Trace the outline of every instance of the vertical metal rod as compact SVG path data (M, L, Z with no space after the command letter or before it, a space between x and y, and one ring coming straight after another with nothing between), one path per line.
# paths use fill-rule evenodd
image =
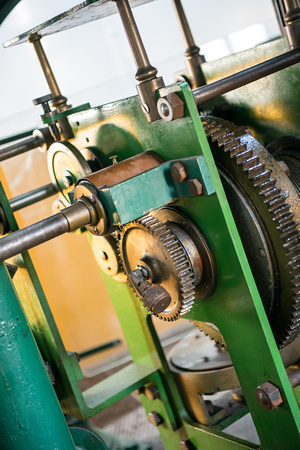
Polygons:
M53 99L52 103L54 107L61 107L65 106L67 102L67 98L62 95L57 83L54 75L48 60L41 43L41 37L36 33L28 37L30 43L32 43L34 48L40 64L46 80L48 84L50 90L53 95L54 99Z
M1 281L0 304L1 317L0 326L0 351L1 369L0 382L1 404L0 413L1 447L7 450L22 450L42 448L53 449L76 450L53 387L38 349L4 264L0 264L0 277Z
M28 39L33 45L41 67L50 90L53 96L53 99L51 103L53 107L57 108L60 113L70 108L67 104L67 98L62 95L59 88L46 55L42 46L41 41L41 37L37 33L33 33ZM70 139L74 137L73 133L67 118L62 118L58 121L60 126L62 138L66 140Z
M139 82L137 86L137 90L140 98L143 111L145 114L148 122L152 122L160 119L157 109L157 97L156 92L159 88L164 87L164 83L162 77L157 77L157 69L151 65L133 15L128 0L115 0L133 55L137 69L135 77Z
M204 57L200 53L200 48L196 45L186 16L182 5L181 0L173 0L173 2L180 26L186 47L186 51L185 55L188 59L186 62L187 68L190 76L192 88L196 88L206 84L205 78L201 67L201 63L204 62Z
M132 50L133 55L137 69L136 78L139 82L150 80L156 77L157 73L157 69L151 65L146 51L138 29L130 6L128 0L116 0L117 5L122 22L130 45Z
M291 49L300 48L300 0L273 0L273 2L279 23L281 30L282 34L286 36L290 45Z

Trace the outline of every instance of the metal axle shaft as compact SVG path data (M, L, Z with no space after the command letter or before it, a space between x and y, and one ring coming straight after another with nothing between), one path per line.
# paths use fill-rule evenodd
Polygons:
M57 214L34 224L17 231L0 239L0 262L6 261L5 260L57 237L68 232L74 231L91 223L91 216L89 208L83 201L79 201L71 206L62 210Z
M232 75L194 90L193 93L196 104L199 105L207 101L215 98L219 96L258 80L269 75L284 69L290 66L300 62L300 49L296 49L283 54Z

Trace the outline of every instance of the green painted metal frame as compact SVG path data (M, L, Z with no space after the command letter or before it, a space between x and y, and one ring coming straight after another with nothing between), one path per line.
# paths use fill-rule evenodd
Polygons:
M9 274L4 263L0 263L0 390L1 396L0 419L0 447L9 450L27 450L31 448L63 449L73 450L75 447L49 376L20 303ZM5 199L3 188L0 183L0 193L1 199ZM13 225L13 219L11 215L11 221Z
M300 417L296 400L289 382L257 290L208 145L192 94L187 83L175 87L185 104L185 117L170 123L160 121L148 124L143 114L137 97L79 113L69 117L74 126L75 138L73 142L77 147L82 148L88 134L90 145L100 148L105 159L117 152L121 160L145 150L154 149L166 160L203 155L213 181L216 194L195 198L180 199L175 203L198 223L208 238L216 256L219 274L219 281L215 294L208 300L196 303L186 319L214 322L224 335L250 410L264 449L284 448L293 450L299 442ZM160 392L160 399L152 401L141 395L147 413L155 409L165 420L159 428L165 448L175 449L180 447L180 441L188 438L196 447L228 449L256 448L256 446L207 427L195 424L188 418L178 391L168 367L151 319L137 299L132 296L127 286L103 275L133 359L132 365L83 393L79 390L78 381L82 376L75 355L69 355L64 348L45 297L27 252L21 261L14 282L44 360L50 364L56 378L56 391L64 412L79 418L87 419L134 390L154 381ZM284 402L278 409L268 412L259 405L255 396L255 387L270 379L280 389ZM13 231L16 227L8 202L2 202ZM118 133L123 139L110 140L109 135ZM151 197L152 191L144 194ZM22 268L23 260L27 269ZM79 129L74 125L80 123Z

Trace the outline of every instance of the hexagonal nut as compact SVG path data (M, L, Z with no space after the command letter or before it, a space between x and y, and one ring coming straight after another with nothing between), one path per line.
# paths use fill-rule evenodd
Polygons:
M188 182L188 188L190 192L193 196L198 196L202 195L203 191L203 186L201 182L198 178L191 178Z
M283 400L279 390L274 384L269 381L268 381L257 387L255 392L257 399L263 408L270 411L271 410L278 407L279 405L283 403Z
M175 92L160 98L157 103L157 110L160 116L164 121L168 122L184 117L184 103Z
M172 177L174 181L180 183L184 181L188 178L188 172L184 164L178 161L179 162L175 162L171 167L170 172Z

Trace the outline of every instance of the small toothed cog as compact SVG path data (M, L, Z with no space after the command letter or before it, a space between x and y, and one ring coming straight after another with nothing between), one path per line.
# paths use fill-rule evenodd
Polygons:
M172 299L170 304L166 310L156 316L165 321L173 321L182 317L190 311L193 305L195 296L194 281L194 276L190 261L184 247L174 233L163 223L155 217L148 215L122 226L119 233L119 253L124 270L127 275L132 271L136 269L138 261L144 258L155 260L156 274L152 281L164 287L169 293ZM133 286L130 287L134 290Z

